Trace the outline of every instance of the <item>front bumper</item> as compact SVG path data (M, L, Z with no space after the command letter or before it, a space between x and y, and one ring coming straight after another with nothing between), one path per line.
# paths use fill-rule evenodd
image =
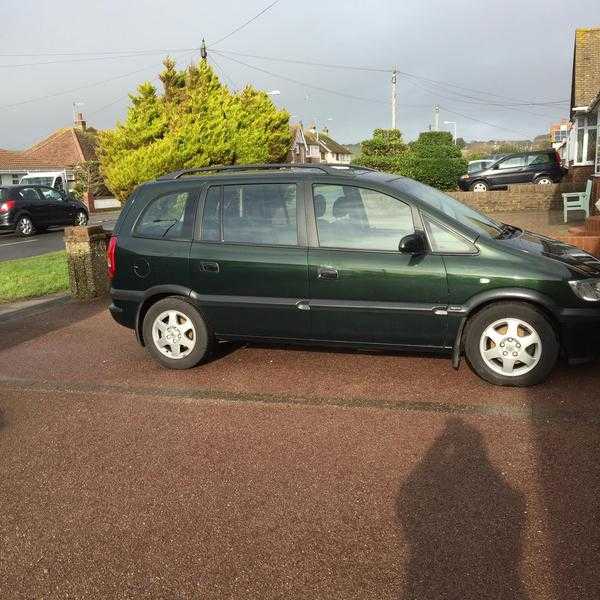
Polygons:
M559 316L561 343L570 364L588 362L600 357L600 308L564 309Z

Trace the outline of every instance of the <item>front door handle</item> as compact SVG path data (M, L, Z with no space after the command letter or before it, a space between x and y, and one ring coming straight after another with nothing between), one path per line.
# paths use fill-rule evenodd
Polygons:
M322 266L318 268L317 273L319 279L330 279L328 280L338 279L338 270L332 267Z
M219 265L217 262L202 262L200 265L201 270L205 272L215 273L219 273L220 270Z

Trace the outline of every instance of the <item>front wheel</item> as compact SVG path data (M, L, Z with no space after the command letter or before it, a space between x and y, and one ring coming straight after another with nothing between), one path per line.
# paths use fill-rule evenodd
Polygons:
M34 235L36 231L35 227L32 220L29 216L21 216L18 220L16 224L16 230L20 235L24 237L28 237Z
M476 192L484 192L488 191L488 185L483 181L478 181L473 183L471 187L471 191Z
M544 313L532 306L516 302L508 302L494 304L484 308L468 321L465 336L465 353L470 366L481 378L496 385L524 387L540 383L546 379L556 363L559 353L559 341L552 325Z
M213 343L213 335L199 311L189 303L181 298L173 296L158 301L149 308L143 320L143 338L148 351L156 361L165 367L173 369L187 369L195 366L209 356Z

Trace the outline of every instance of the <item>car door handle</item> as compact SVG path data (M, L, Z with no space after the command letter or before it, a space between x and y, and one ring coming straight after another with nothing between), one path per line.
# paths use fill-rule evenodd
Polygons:
M200 265L201 270L205 272L215 273L219 273L220 270L219 265L217 262L202 262Z
M332 280L334 279L338 279L338 270L332 267L327 267L323 266L318 268L317 273L319 279L328 279Z

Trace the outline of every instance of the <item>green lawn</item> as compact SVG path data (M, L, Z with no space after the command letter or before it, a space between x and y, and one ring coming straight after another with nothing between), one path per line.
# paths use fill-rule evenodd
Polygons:
M0 302L8 302L16 300L41 296L65 290L68 288L68 273L66 257L66 252L60 251L39 256L0 262Z

